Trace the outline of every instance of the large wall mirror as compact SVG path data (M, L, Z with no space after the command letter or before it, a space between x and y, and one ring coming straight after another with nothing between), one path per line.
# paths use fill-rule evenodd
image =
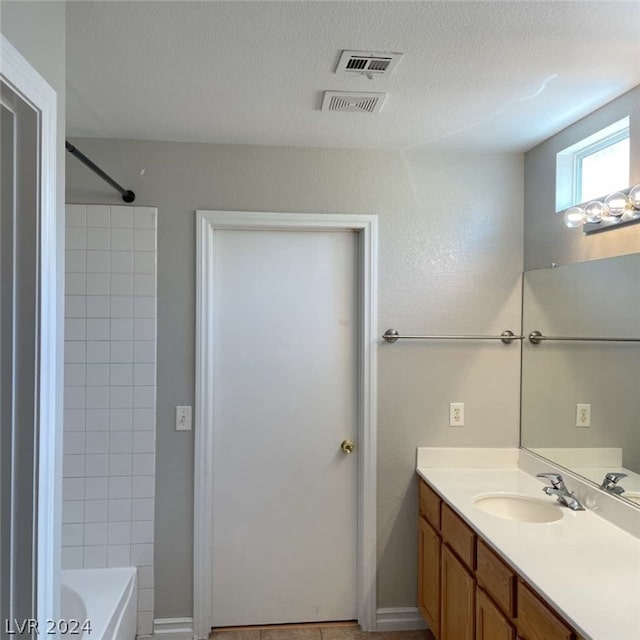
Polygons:
M601 485L606 474L627 474L609 481L610 490L640 507L640 253L526 272L523 285L523 334L521 445L526 448ZM540 332L540 338L532 342L527 337L533 332Z

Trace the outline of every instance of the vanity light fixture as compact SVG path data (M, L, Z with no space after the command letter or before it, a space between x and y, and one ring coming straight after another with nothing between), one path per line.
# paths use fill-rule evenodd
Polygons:
M587 234L640 222L640 184L628 189L610 194L601 200L594 200L587 203L571 207L564 211L564 221L566 226L572 228L582 227L584 233Z

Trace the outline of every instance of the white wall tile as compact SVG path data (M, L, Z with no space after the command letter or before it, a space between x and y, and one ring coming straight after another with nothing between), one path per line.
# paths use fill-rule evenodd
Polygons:
M133 386L133 364L127 363L115 363L110 365L110 382L111 386Z
M110 360L109 351L110 343L107 341L88 341L86 344L86 363L108 363Z
M65 341L64 348L64 355L65 363L84 363L86 359L86 345L84 341Z
M87 273L109 273L110 269L110 252L106 251L88 250L86 259L87 261Z
M109 386L109 364L86 364L86 386Z
M109 459L109 476L132 476L132 454L110 454Z
M132 229L112 228L110 232L111 250L114 251L133 251L134 247L134 235Z
M111 228L133 228L134 224L134 207L121 205L119 206L111 206Z
M134 306L133 302L134 300L133 296L111 296L111 318L133 318L134 314Z
M133 342L129 341L110 342L110 363L129 363L133 362L134 355L133 348Z
M129 296L133 295L134 287L134 278L133 274L123 274L115 273L111 275L111 286L110 291L111 295L125 296Z
M105 568L107 565L107 550L106 546L86 546L84 549L84 568Z
M63 479L63 495L66 500L85 500L84 477L67 477Z
M86 381L86 368L84 364L80 363L70 363L64 365L64 379L65 385L74 386L84 386Z
M137 296L156 296L156 279L155 275L145 274L136 274L133 276L134 280L134 294Z
M134 361L137 363L156 363L156 353L155 342L151 341L136 341L134 347Z
M110 522L130 522L132 514L131 507L132 499L110 499L108 502L108 518Z
M66 250L65 257L65 273L82 273L86 272L86 250Z
M154 596L154 589L138 589L138 611L143 612L153 612Z
M101 386L92 386L90 387L86 387L86 405L88 409L109 409L109 404L110 391L109 387Z
M121 477L109 477L109 499L132 499L132 484L133 478L129 476L125 476Z
M65 432L63 435L63 450L67 455L72 454L85 454L85 431L78 431L76 432Z
M111 273L118 274L130 274L134 272L134 253L131 251L112 251L111 252L111 268L110 266Z
M70 318L65 320L64 335L66 341L84 341L86 338L86 320L83 318Z
M83 271L78 273L67 273L65 277L65 292L69 295L86 295L86 275Z
M64 386L64 407L68 409L81 409L85 408L85 386Z
M124 387L112 386L110 389L110 406L112 409L127 408L131 408L133 405L133 387L129 386Z
M137 386L133 388L133 408L155 408L155 386Z
M84 431L85 429L86 413L84 409L65 409L63 416L63 427L64 431Z
M109 545L113 545L130 544L131 540L132 523L129 521L124 522L108 522L108 541Z
M73 523L82 523L84 520L84 501L68 500L63 500L62 511L62 524Z
M109 320L101 318L90 318L86 320L87 341L105 341L110 339L109 328Z
M115 431L110 433L109 438L109 453L113 454L128 453L132 453L133 449L133 435L132 431Z
M67 295L65 298L65 318L85 318L87 309L85 296L75 296Z
M136 296L134 299L134 318L156 318L156 300L155 296Z
M136 341L155 341L156 333L156 323L155 319L134 319L134 337Z
M109 409L87 409L86 414L86 431L103 431L109 429Z
M133 453L133 476L144 476L153 475L155 472L155 455L151 453Z
M155 476L140 476L132 478L132 498L153 498L155 494Z
M65 227L85 227L87 222L86 217L86 205L68 204L65 208Z
M110 207L107 205L87 205L87 227L110 227Z
M135 207L134 216L134 226L138 229L156 229L156 219L157 213L155 208L149 207Z
M85 523L102 523L106 522L108 513L107 509L108 501L106 500L85 500L85 511L84 513Z
M86 433L85 448L85 453L90 454L101 454L106 455L109 451L109 431L90 431Z
M110 297L105 295L95 296L91 295L86 297L86 318L101 318L105 319L110 317Z
M151 498L142 498L138 499L134 498L132 501L132 521L149 521L154 519L154 500Z
M135 364L133 367L133 384L137 386L153 386L156 382L156 372L155 365L151 364Z
M154 570L153 566L147 566L143 567L138 567L138 588L152 588L154 584Z
M118 341L129 341L133 340L134 334L134 322L132 318L112 318L110 321L111 340Z
M106 477L108 474L108 456L105 454L85 454L86 464L86 477Z
M108 499L108 477L85 477L85 500L104 500Z
M107 273L87 273L86 278L86 291L87 295L110 295L110 275Z
M84 549L81 545L77 547L64 547L62 550L62 569L83 569L83 563Z
M135 248L136 252L143 251L156 251L156 233L155 229L135 229Z
M133 453L155 453L155 431L135 431L133 434ZM134 470L138 467L134 458Z
M127 544L123 545L109 545L107 551L108 556L107 559L107 563L109 567L123 567L130 566L130 545Z
M135 273L144 274L155 274L157 266L156 263L156 251L136 251L134 257L134 269Z
M63 478L82 477L85 475L85 454L63 454Z
M110 409L109 426L112 431L131 430L133 423L133 410L129 407L124 409Z
M97 250L108 251L110 248L110 232L108 228L88 228L86 236L86 248L89 250Z
M104 522L97 523L86 523L84 526L85 533L84 544L88 546L103 546L107 544L107 528Z
M80 523L74 524L62 524L62 547L76 547L84 545L84 525Z
M133 428L137 430L155 430L156 424L155 408L151 408L147 409L133 409Z
M137 629L137 636L150 636L153 632L153 612L138 612Z
M65 235L65 246L67 250L86 250L86 229L83 227L67 227Z
M154 533L154 521L138 521L132 523L131 530L131 543L153 543Z
M153 564L153 544L131 544L131 560L134 566L145 566Z

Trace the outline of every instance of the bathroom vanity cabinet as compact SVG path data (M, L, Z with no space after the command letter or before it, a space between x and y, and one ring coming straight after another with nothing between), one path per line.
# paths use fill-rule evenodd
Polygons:
M438 640L582 640L566 621L525 582L504 558L500 557L423 479L419 478L419 565L418 602L420 611Z

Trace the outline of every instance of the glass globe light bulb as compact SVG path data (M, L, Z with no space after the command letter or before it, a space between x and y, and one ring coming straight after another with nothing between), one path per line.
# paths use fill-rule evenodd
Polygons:
M564 216L564 222L567 227L571 228L575 228L581 226L584 222L584 210L580 207L571 207L565 211Z
M591 201L586 205L584 209L586 222L591 223L600 223L605 213L605 209L603 204L598 201Z
M627 204L627 196L619 191L608 196L603 203L607 211L607 217L611 217L616 219L621 217L625 212Z
M640 183L631 188L629 192L628 199L631 205L636 209L640 209Z

